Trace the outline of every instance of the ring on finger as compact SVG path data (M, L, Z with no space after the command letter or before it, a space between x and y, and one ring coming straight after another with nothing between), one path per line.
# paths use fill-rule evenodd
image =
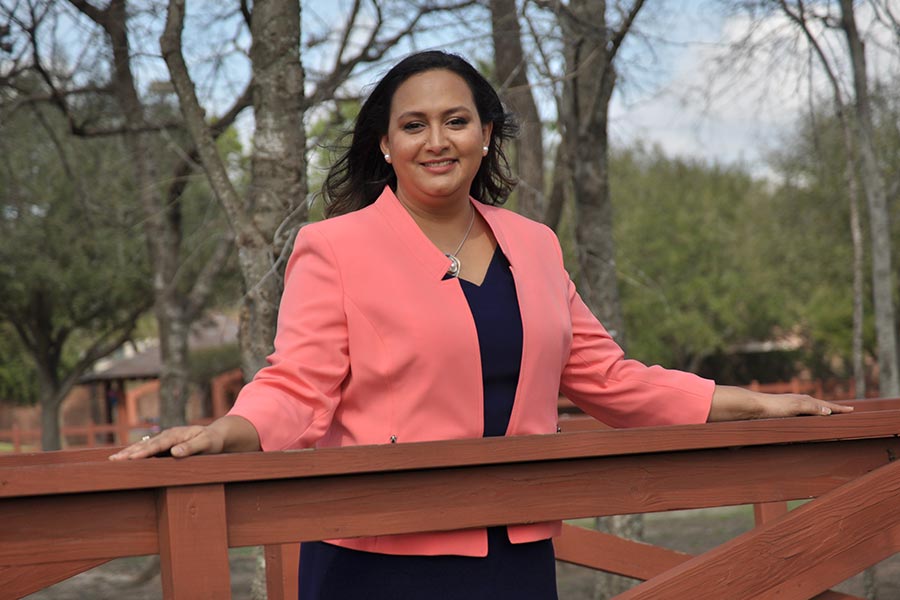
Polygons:
M151 436L149 435L143 435L141 439L142 442L145 442L151 439Z

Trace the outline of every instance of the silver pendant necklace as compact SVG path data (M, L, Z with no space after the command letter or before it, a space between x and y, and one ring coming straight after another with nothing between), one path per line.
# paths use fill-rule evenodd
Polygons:
M465 233L461 241L456 249L453 253L445 253L445 256L450 259L451 263L447 271L447 275L454 277L458 277L461 266L460 260L456 256L460 251L467 240L474 223L475 217L475 208L471 206L472 212L469 224Z

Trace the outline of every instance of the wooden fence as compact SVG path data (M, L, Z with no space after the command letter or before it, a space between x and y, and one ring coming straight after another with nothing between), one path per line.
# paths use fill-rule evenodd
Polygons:
M648 580L617 598L624 600L710 598L849 599L829 588L896 552L900 541L900 450L900 400L858 401L856 414L624 430L591 430L587 420L567 419L561 434L270 453L253 453L115 463L107 462L108 448L0 456L0 595L17 598L117 557L160 554L164 598L231 598L227 547L265 545L269 571L269 599L296 597L296 541L475 527L549 520L757 503L760 526L698 557L568 526L556 543L557 559ZM816 498L788 513L783 501Z

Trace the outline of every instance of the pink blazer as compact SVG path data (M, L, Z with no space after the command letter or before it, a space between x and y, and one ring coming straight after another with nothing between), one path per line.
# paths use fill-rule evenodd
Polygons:
M483 393L477 331L459 282L443 279L450 261L428 240L388 187L375 203L359 211L302 227L287 266L274 349L267 366L241 392L230 414L246 417L258 430L263 450L412 442L478 437L483 435ZM592 416L617 427L705 422L715 384L693 375L624 359L621 349L583 303L564 268L560 247L553 230L504 209L471 201L487 222L511 265L524 328L521 372L507 435L550 434L557 432L557 399L560 392ZM488 549L485 529L363 538L330 541L349 548L394 554L454 554L484 557ZM510 540L515 543L545 539L559 532L559 522L508 527Z

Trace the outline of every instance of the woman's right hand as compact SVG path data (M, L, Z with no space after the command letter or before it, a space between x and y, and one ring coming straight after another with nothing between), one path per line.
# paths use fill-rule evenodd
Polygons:
M115 461L140 459L149 457L169 451L175 457L179 458L197 454L213 454L222 452L223 440L221 435L207 426L181 426L165 430L157 435L135 443L110 456L109 459Z
M206 426L180 426L164 430L160 434L135 443L110 456L110 460L116 461L141 459L168 452L177 459L197 454L215 454L225 452L255 451L261 449L258 434L254 426L244 418L236 416L225 416Z

